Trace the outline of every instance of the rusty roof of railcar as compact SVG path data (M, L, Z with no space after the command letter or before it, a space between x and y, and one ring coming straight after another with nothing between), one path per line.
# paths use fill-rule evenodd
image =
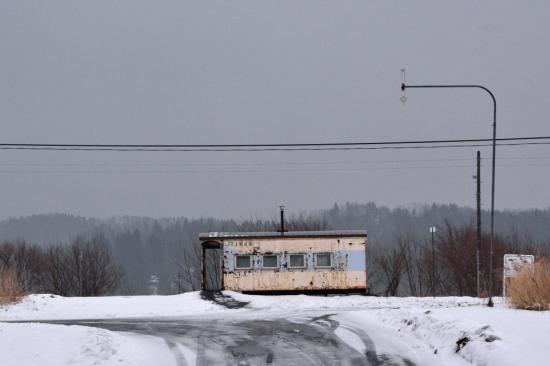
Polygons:
M360 237L367 237L367 232L364 230L333 230L331 231L292 231L284 232L284 236L279 232L218 232L200 233L198 238L202 241L217 239L254 239L277 238L319 238L330 237L334 238L337 237L341 238Z

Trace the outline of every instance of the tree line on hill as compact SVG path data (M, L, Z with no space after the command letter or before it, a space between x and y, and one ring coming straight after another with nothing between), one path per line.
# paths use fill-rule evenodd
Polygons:
M200 244L198 240L199 233L213 231L270 231L279 229L278 218L237 221L210 218L194 219L181 218L157 219L142 217L122 217L104 220L83 218L56 214L7 220L0 224L0 251L11 250L10 255L0 256L0 268L16 267L29 291L51 292L64 295L176 293L200 289ZM288 216L288 230L366 229L368 233L368 262L369 284L373 293L381 295L476 295L474 210L453 205L433 205L391 209L371 203L365 204L334 205L331 209ZM497 236L495 243L495 289L499 288L503 253L547 255L550 241L550 209L512 212L496 212ZM108 267L112 281L106 281L100 292L84 280L86 260L91 270L101 264ZM488 237L484 232L482 256L482 281L484 291L487 283L487 269ZM438 226L432 251L428 230L429 226ZM40 257L39 266L27 261L34 257ZM17 250L23 251L19 254L20 264L14 265ZM488 213L484 212L483 219L485 229ZM46 274L32 268L48 269ZM75 235L75 227L84 230Z

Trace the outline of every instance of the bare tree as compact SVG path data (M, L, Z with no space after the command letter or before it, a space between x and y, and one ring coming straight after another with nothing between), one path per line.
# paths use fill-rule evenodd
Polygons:
M432 278L431 261L431 255L426 245L421 241L410 231L405 234L399 234L397 238L398 247L401 251L403 260L403 271L406 277L409 291L412 296L425 296L432 292L432 285L436 283Z
M52 246L46 251L44 261L43 284L42 283L43 291L64 296L74 295L71 277L71 273L66 266L66 250L61 246Z
M6 242L1 245L0 246L0 266L4 267L5 266L7 267L11 262L13 258L16 246L12 243L10 243Z
M30 245L23 241L14 243L5 243L0 246L0 269L9 267L16 277L18 282L25 293L32 292L40 288L42 278L41 274L42 270L42 250L38 247L34 245Z
M395 247L388 252L389 253L379 255L376 259L376 262L380 268L382 276L382 280L384 285L384 289L383 291L385 296L397 296L398 294L399 286L402 278L404 259L404 254L401 247Z
M367 281L369 289L369 293L374 294L378 294L385 289L383 282L380 268L377 262L380 250L376 247L372 246L367 243L366 252L366 265Z
M116 289L122 276L122 272L120 268L112 259L110 250L105 236L101 234L96 234L90 238L82 237L78 237L72 244L69 250L69 261L72 261L74 271L73 273L79 280L75 285L76 288L80 288L80 296L99 296L111 293Z
M69 247L56 246L49 249L46 254L44 275L45 281L44 287L46 291L65 296L99 296L111 293L117 288L122 275L121 269L112 259L108 244L104 236L99 234L89 237L82 236L75 238Z
M174 257L174 264L175 272L172 277L175 290L177 287L177 293L188 291L195 291L200 289L200 279L201 263L202 249L199 243L195 241L190 245L183 245L176 247L176 254Z

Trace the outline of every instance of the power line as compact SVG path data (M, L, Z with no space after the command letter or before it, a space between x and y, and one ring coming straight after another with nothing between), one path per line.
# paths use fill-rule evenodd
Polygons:
M149 163L139 162L103 163L90 163L86 162L72 163L17 163L1 162L0 166L5 168L14 167L37 168L55 167L70 168L74 167L81 168L87 167L92 168L107 168L111 167L115 168L126 167L171 167L175 168L180 167L232 167L295 166L319 166L342 165L373 165L384 164L407 163L427 163L460 162L469 162L476 159L468 158L436 158L434 159L393 159L359 160L303 161L254 162L207 162L163 163L159 162ZM499 158L499 161L512 160L516 161L543 160L550 160L550 156L504 156Z
M492 139L484 138L486 139L449 139L427 140L413 140L366 142L335 142L313 143L282 143L260 144L75 144L27 143L0 143L0 146L43 147L79 147L84 148L88 147L93 148L97 147L110 148L211 148L268 147L319 146L338 146L342 145L346 146L355 145L385 145L408 144L441 143L474 142L492 142ZM530 136L526 137L520 137L498 138L495 140L500 141L531 140L539 140L543 139L550 140L550 136Z
M486 142L493 141L489 139L445 139L434 140L385 141L375 142L349 142L327 143L303 143L281 144L191 144L185 145L145 144L38 144L0 143L0 150L60 151L104 151L137 152L228 152L233 151L237 152L260 151L336 151L359 150L406 149L428 149L474 147L492 146ZM499 146L550 145L550 136L531 136L529 137L513 137L497 139Z
M122 170L88 169L50 170L10 169L0 170L0 173L31 174L73 174L77 173L84 174L167 174L210 173L271 173L286 172L299 173L322 172L361 172L406 170L429 169L451 169L462 168L471 169L472 165L457 164L455 165L429 165L395 166L353 167L336 167L298 168L242 169L142 169L132 170L126 169ZM538 164L498 164L499 167L525 168L532 167L550 167L550 164L540 163Z
M33 174L72 174L76 173L89 174L176 174L201 173L236 173L240 174L247 173L278 173L283 172L300 173L323 172L368 172L372 170L401 170L424 169L459 168L464 168L471 169L471 165L447 165L445 166L411 166L362 168L346 167L340 168L336 167L332 168L304 168L300 169L292 168L258 169L192 169L170 170L157 169L153 170L18 170L0 170L0 173Z

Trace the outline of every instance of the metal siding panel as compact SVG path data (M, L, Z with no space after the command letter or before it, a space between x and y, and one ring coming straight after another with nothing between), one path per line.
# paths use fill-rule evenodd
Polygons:
M298 253L303 252L319 252L347 250L360 250L364 251L365 245L365 238L348 238L344 239L332 238L278 238L276 239L250 239L236 240L232 239L223 241L224 248L231 248L240 253L251 253L260 252L264 253L288 252Z
M346 253L348 253L347 264L347 270L350 271L358 271L360 270L365 271L366 268L365 253L364 251L350 251Z
M329 237L337 237L341 238L360 237L366 239L367 235L367 232L363 230L328 230L324 231L289 231L281 235L281 232L219 232L199 233L199 240L213 240L236 239L247 239L256 238L260 239L264 238L306 238Z
M225 289L237 291L269 291L292 290L318 290L341 289L365 289L366 276L364 271L348 271L326 272L263 272L253 273L245 271L227 274L225 278Z
M365 260L365 238L267 238L269 239L224 240L224 289L238 291L276 291L295 290L364 289L366 285ZM323 252L330 252L334 254L333 268L314 268L314 254ZM287 265L289 253L305 253L307 259L306 268L300 269L289 269ZM248 254L253 256L253 268L249 270L235 270L235 258L236 254ZM279 254L279 267L275 269L262 269L260 257L263 254Z

